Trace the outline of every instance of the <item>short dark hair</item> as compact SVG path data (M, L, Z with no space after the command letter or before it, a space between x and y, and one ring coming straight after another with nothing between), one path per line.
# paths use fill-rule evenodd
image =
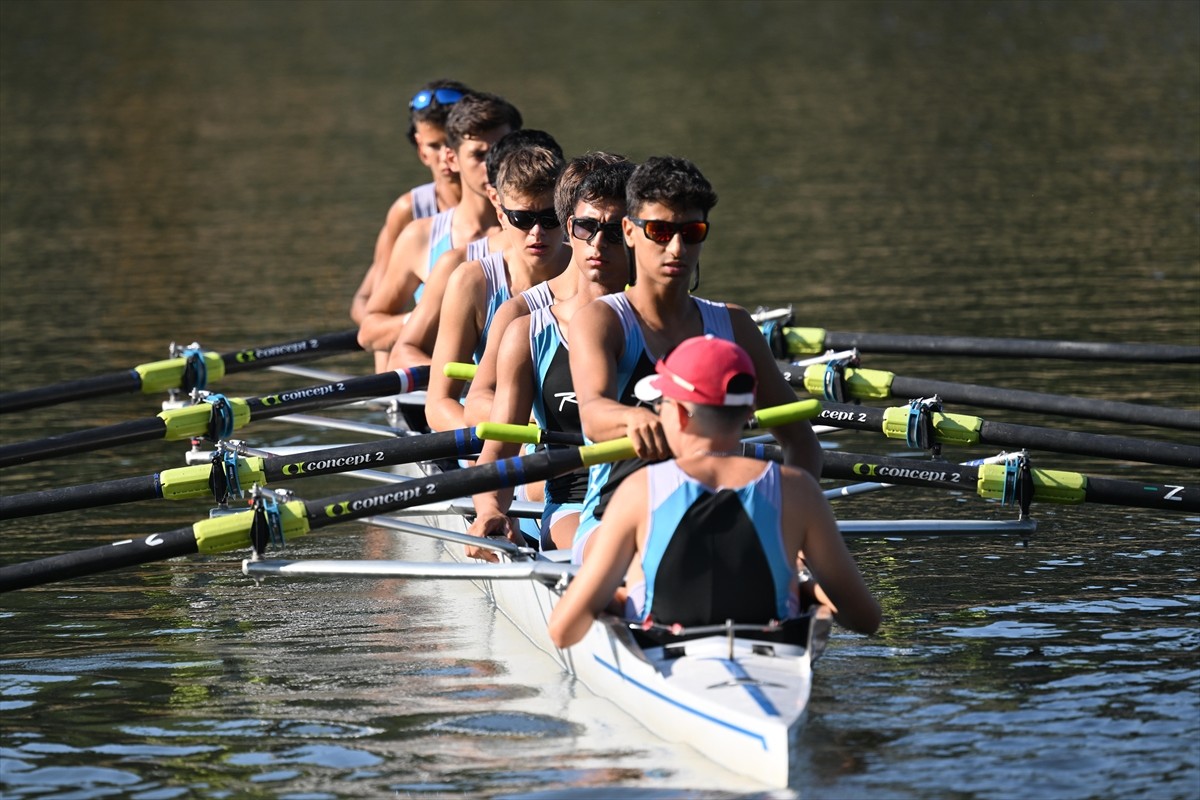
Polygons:
M694 209L700 210L706 219L709 211L716 205L718 198L711 185L694 163L686 159L669 156L653 156L637 167L629 179L626 192L628 215L637 216L643 204L657 202L679 212Z
M554 202L556 214L563 226L567 225L567 220L573 213L579 199L579 189L584 179L593 171L607 165L622 163L630 163L625 156L602 151L591 151L572 159L567 163L556 185Z
M425 122L444 130L447 118L454 104L442 104L434 96L428 105L421 109L410 109L409 127L407 133L407 138L414 147L416 146L416 127L418 122ZM457 81L446 79L436 79L425 84L413 96L425 91L434 92L438 89L453 89L465 95L472 91L464 84Z
M571 209L574 214L574 207L583 202L595 205L602 202L614 202L625 206L627 183L636 166L630 161L625 160L602 165L588 173L583 179L575 193L575 201Z
M547 132L536 129L518 129L507 134L490 147L485 157L485 163L488 181L494 188L498 183L500 166L506 156L518 148L534 145L544 147L555 153L560 160L564 158L563 151L555 139Z
M510 195L518 194L528 197L535 197L553 190L564 165L564 161L561 155L548 148L536 145L513 149L501 163L496 188L501 195Z
M504 126L517 130L523 126L523 119L516 107L498 95L482 92L471 92L453 105L446 121L447 145L456 151L465 138L480 136L488 132Z

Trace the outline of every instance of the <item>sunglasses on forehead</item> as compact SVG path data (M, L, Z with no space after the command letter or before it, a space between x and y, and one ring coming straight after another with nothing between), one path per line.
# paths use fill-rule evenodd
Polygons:
M536 225L540 225L543 230L550 230L560 228L560 223L553 208L549 208L536 211L522 210L511 210L501 206L502 211L513 226L523 231L529 231Z
M682 241L686 244L696 244L702 242L706 239L709 225L706 221L698 221L678 223L656 220L650 220L628 217L631 223L642 229L647 238L659 244L668 244L677 233L682 237Z
M619 221L601 223L598 219L587 217L571 217L571 235L575 238L591 244L597 235L602 233L603 240L611 244L619 244L622 239L622 229Z
M441 88L434 90L423 90L414 95L409 105L410 110L421 110L426 108L435 100L442 105L451 105L462 99L464 95L461 91L448 88Z

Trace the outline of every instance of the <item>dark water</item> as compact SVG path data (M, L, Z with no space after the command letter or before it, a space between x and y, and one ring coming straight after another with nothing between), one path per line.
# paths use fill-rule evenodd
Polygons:
M405 100L422 81L444 74L507 96L569 151L609 148L637 158L667 152L694 158L721 193L704 259L702 294L752 305L794 303L801 323L850 330L1200 344L1200 9L1193 3L31 3L0 3L0 391L118 370L163 357L172 340L225 350L349 328L346 312L389 200L423 178L402 133ZM174 561L0 598L0 792L6 797L184 797L693 796L757 793L762 789L659 742L531 653L470 587L333 581L253 586L231 557ZM1193 798L1200 795L1199 518L1106 506L1035 506L1041 529L1026 546L1012 538L855 541L854 549L887 611L879 637L838 636L819 667L794 788L805 798ZM864 365L905 375L1195 409L1200 383L1197 367L866 355ZM2 523L0 549L8 563L186 525L208 513L205 504L143 504ZM183 446L159 441L8 469L0 473L3 493L151 473L181 464ZM0 417L0 441L13 442L152 414L159 398L116 397ZM896 488L837 504L843 518L1005 517L1013 513L969 496ZM348 528L290 544L289 557L432 557L431 545L383 531ZM1194 470L1035 452L1035 465L1131 480L1199 484ZM995 420L1198 443L1194 433L964 408ZM305 380L245 372L222 387L250 397ZM264 422L255 440L308 444L336 437ZM848 451L893 452L900 446L859 433L836 439ZM297 489L316 498L353 485L327 479ZM322 365L363 372L366 359L345 355Z

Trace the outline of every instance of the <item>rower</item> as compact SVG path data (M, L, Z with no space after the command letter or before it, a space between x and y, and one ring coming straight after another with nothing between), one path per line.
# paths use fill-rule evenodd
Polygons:
M490 253L498 252L503 246L504 232L498 228L488 235L447 251L440 256L431 269L419 302L407 318L389 356L388 370L405 369L430 363L437 335L442 303L446 286L455 269L464 262L480 260ZM538 145L552 151L561 160L564 154L555 138L545 131L526 128L510 132L489 149L485 160L487 177L486 193L499 215L499 200L495 186L499 179L499 168L509 154L522 147Z
M629 436L639 459L591 467L585 504L573 546L573 561L582 560L588 536L602 518L609 499L621 479L645 464L671 456L661 420L632 394L637 381L653 372L657 358L685 339L706 333L737 342L751 357L759 375L759 400L767 407L796 401L796 395L775 366L771 350L749 314L739 306L705 300L689 294L698 284L700 251L709 231L708 213L718 200L715 191L693 162L673 157L652 157L636 168L627 186L627 214L622 221L624 241L634 255L629 289L598 298L575 314L571 322L570 366L584 432L592 442ZM801 467L819 479L821 464L820 446L807 420L771 429L783 448L785 463Z
M461 398L465 382L444 375L445 364L473 359L477 364L495 312L505 300L562 272L570 258L553 205L554 184L563 167L563 160L548 148L533 146L515 150L501 164L497 187L505 239L504 249L481 260L461 264L450 278L443 300L426 399L426 417L432 430L448 430L464 426Z
M591 172L607 165L630 163L625 156L603 151L590 151L567 162L555 185L554 200L555 212L562 226L569 230L569 221L576 208L582 182ZM516 320L549 303L562 301L575 295L579 279L574 270L566 269L557 276L528 291L520 293L504 303L496 313L493 324L497 331L505 331ZM502 337L489 337L471 383L464 406L467 425L473 425L492 420L491 408L497 383L497 357ZM617 199L624 208L624 196ZM568 243L575 249L575 243L568 238Z
M817 481L804 470L740 456L740 432L754 410L756 364L739 345L708 335L684 340L637 387L637 397L658 403L662 432L676 458L644 467L622 483L592 540L588 555L552 613L547 630L559 648L578 642L624 581L624 614L628 619L689 627L726 623L764 624L788 619L799 614L797 559L803 549L809 567L825 589L835 620L852 630L872 634L880 624L881 610L848 551Z
M409 127L406 136L416 150L418 158L431 172L432 181L413 188L396 199L389 209L376 240L373 260L352 300L350 315L355 324L361 324L366 312L366 305L376 282L385 270L395 242L400 233L412 220L431 217L458 204L461 197L461 185L458 174L449 169L445 156L445 125L451 106L471 90L458 81L439 79L425 84L409 101Z
M359 344L366 350L387 354L393 347L405 320L405 306L415 296L437 258L445 251L488 234L498 227L495 208L487 197L485 160L488 149L508 133L523 126L520 112L502 97L473 91L454 104L446 120L447 147L446 152L447 165L461 177L462 197L459 204L430 218L415 220L406 227L396 240L387 267L371 294L359 332Z
M625 188L634 165L625 159L598 166L586 174L573 191L576 201L565 221L571 240L571 268L563 273L574 280L567 298L521 316L489 338L488 348L496 350L496 389L489 415L494 422L524 424L532 414L538 426L545 430L582 434L571 378L568 357L568 325L574 313L597 297L622 289L628 277L628 259L621 240L620 222L625 212ZM587 482L586 469L547 481L545 507L539 532L542 550L571 548ZM517 534L517 522L505 516L512 500L512 489L475 495L476 518L467 532L478 536L505 535L518 544L525 544ZM476 463L483 464L518 455L519 445L487 441Z

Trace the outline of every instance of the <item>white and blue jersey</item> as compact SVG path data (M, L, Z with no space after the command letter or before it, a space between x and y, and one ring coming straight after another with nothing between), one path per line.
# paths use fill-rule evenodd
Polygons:
M617 359L617 401L627 405L638 405L633 389L640 378L653 374L657 356L649 352L636 314L625 292L601 296L599 300L609 305L620 319L624 336L623 348ZM626 461L593 465L589 471L589 480L582 513L573 548L573 561L579 563L586 538L597 525L612 493L623 479L647 463L639 458ZM702 317L703 333L731 341L735 340L727 305L692 296Z
M641 560L645 582L631 587L625 611L636 619L688 626L719 624L729 619L743 623L764 623L788 619L797 613L795 561L786 553L782 531L781 471L778 464L768 462L759 476L741 488L711 488L685 473L673 459L647 467L648 527Z

